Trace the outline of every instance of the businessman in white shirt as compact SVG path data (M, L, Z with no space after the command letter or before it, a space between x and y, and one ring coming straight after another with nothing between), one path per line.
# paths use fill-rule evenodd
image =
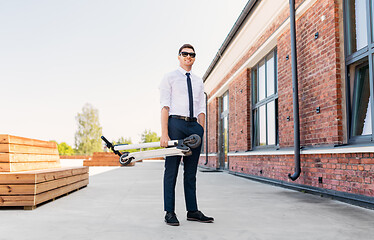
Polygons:
M161 136L160 143L161 147L167 147L167 142L171 140L182 139L196 133L202 138L204 133L205 115L206 110L205 107L204 88L202 79L191 72L192 66L194 63L196 54L193 46L189 44L184 44L179 50L178 58L180 65L178 69L165 75L161 82L160 87L161 119ZM187 220L210 223L214 221L213 217L208 217L198 210L196 192L196 176L201 147L202 146L192 149L192 155L183 157L184 167L184 189L187 214ZM181 156L172 156L165 159L164 183L164 209L166 212L165 221L168 225L179 226L179 222L175 213L175 188Z

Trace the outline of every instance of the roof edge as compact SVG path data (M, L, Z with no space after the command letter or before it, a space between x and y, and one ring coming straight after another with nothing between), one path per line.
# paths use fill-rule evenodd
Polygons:
M215 56L213 60L209 66L203 77L203 81L204 83L218 63L223 54L226 50L235 37L236 35L247 19L255 4L262 0L249 0L239 16L229 33L221 46Z

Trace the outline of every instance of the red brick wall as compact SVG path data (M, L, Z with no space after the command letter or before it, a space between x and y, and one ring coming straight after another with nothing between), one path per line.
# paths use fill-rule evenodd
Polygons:
M301 174L295 183L318 187L333 190L374 197L374 153L352 153L348 154L301 154ZM288 176L289 173L293 174L294 170L294 164L293 155L261 155L257 156L252 156L230 157L230 170L236 172L276 179L285 181L289 181ZM322 183L317 182L319 177L322 177Z
M250 149L250 108L251 100L250 102L249 74L249 70L245 69L230 85L229 90L229 151L245 151Z
M205 154L202 154L199 159L199 165L202 166L215 169L219 168L219 165L218 156L208 156L208 161L207 165L205 165L206 159L206 158Z
M341 65L340 46L339 23L338 5L331 0L320 0L315 3L303 16L299 18L296 25L297 41L299 101L300 109L300 135L301 145L307 146L316 145L330 145L343 143L343 103L341 85L342 85L341 72ZM279 119L279 131L280 147L293 146L293 119L291 58L290 43L290 30L288 29L277 39L278 53ZM316 113L316 107L320 107L320 114ZM317 40L314 36L316 32L320 33ZM292 121L286 120L289 115ZM287 55L289 55L289 60L285 60ZM323 15L325 20L320 20Z
M338 144L342 144L346 138L343 128L345 102L343 98L344 86L344 56L342 56L342 2L331 0L319 0L298 19L296 24L297 42L300 120L301 145L306 146L322 146ZM351 154L301 154L301 161L302 173L296 183L328 189L374 197L374 153L353 153ZM293 146L293 117L290 31L288 27L277 39L278 69L278 86L279 140L281 148ZM249 71L244 71L230 83L229 90L230 104L229 108L230 124L230 152L237 151L241 152L251 148L251 112ZM294 172L294 162L293 155L258 155L254 156L230 156L230 171L265 177L289 182L288 174ZM289 9L285 8L259 39L220 82L210 94L214 94L274 32L289 17ZM218 99L210 102L209 119L209 153L217 153L218 129ZM209 166L215 168L219 166L217 157L209 157ZM314 38L315 32L319 32L319 38ZM317 106L321 109L320 114L316 113ZM204 163L206 159L202 157L199 163ZM318 177L322 177L322 183L318 182ZM285 60L288 54L290 60ZM290 115L290 122L286 119Z
M218 98L216 98L208 104L208 138L209 142L208 147L208 152L211 153L216 153L218 150Z

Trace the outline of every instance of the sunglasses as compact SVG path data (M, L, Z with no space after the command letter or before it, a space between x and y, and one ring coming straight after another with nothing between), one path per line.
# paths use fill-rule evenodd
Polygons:
M178 55L184 56L182 57L187 57L188 55L192 58L195 58L196 54L197 53L194 53L190 52L192 53L186 52L182 52Z

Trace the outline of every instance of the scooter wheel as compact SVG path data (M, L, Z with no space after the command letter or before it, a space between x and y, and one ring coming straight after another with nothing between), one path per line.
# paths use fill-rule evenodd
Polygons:
M119 160L120 164L124 166L125 166L131 163L131 162L134 158L133 157L126 159L125 159L128 155L129 153L127 152L123 154L122 154Z
M196 148L201 144L201 140L200 136L196 134L193 134L188 137L184 139L184 144L191 148Z

